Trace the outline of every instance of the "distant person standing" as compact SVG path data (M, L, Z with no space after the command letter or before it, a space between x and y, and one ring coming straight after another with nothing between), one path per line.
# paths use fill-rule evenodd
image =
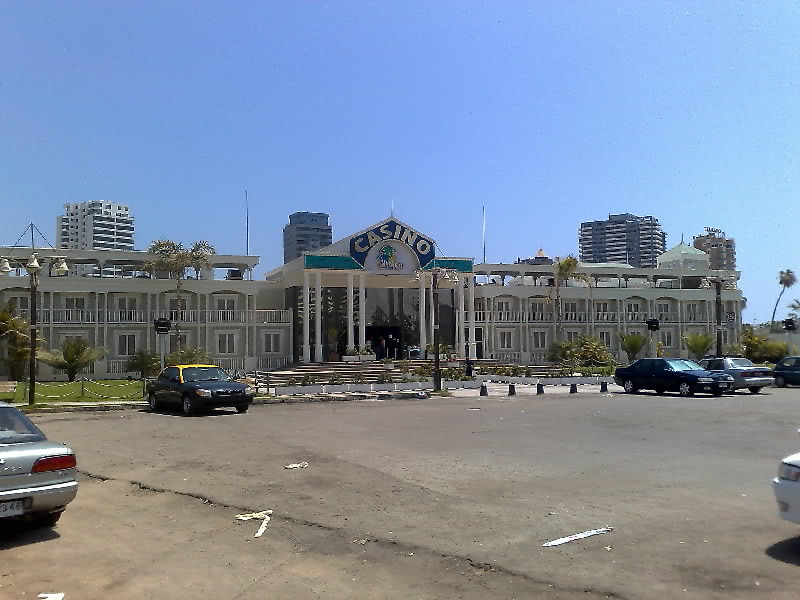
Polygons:
M474 363L471 359L467 359L465 362L465 375L468 377L473 377L474 371Z

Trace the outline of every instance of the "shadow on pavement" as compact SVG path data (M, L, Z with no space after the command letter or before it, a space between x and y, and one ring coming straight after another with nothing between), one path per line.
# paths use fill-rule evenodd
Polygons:
M61 536L52 527L38 527L29 522L9 519L7 523L4 522L0 528L0 550L3 550L57 539Z
M800 536L796 536L776 543L766 549L765 553L772 558L779 561L793 565L800 566Z

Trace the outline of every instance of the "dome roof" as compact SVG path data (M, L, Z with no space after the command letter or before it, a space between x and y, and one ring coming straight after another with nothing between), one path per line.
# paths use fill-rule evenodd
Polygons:
M660 266L689 263L695 264L698 263L708 264L709 260L708 254L703 251L681 242L681 243L657 257L657 264Z

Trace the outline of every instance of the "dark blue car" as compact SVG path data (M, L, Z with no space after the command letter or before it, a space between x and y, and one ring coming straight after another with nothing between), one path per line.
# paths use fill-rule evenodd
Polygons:
M171 405L180 408L186 416L220 407L233 407L240 413L246 412L252 403L256 391L253 387L234 381L223 368L213 365L192 364L166 367L156 379L148 384L147 390L150 409L156 412L160 407Z
M776 387L784 387L788 384L793 384L800 385L800 356L785 357L777 363L773 371Z
M721 372L712 372L704 370L701 366L692 360L676 358L644 358L636 361L629 366L616 369L614 376L615 382L624 388L627 393L635 393L641 389L655 390L659 395L667 391L677 391L681 396L688 397L698 393L709 393L715 396L720 396L726 391L733 390L733 377Z

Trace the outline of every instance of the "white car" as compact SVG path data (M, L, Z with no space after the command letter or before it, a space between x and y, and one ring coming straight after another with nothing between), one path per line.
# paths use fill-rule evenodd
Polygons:
M778 470L778 476L771 482L778 506L780 517L785 520L800 524L800 453L796 453L783 459Z

